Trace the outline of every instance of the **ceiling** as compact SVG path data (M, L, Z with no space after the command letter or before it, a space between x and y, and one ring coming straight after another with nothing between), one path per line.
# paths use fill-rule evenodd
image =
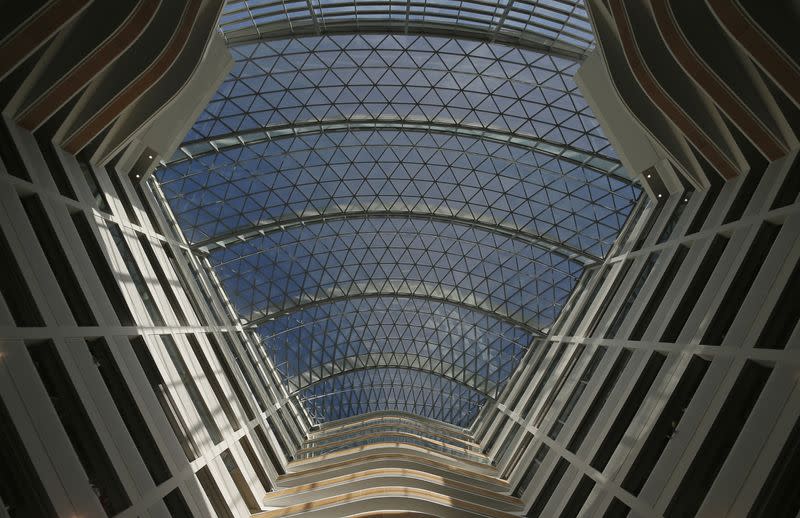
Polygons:
M641 192L631 183L572 78L593 40L584 9L576 2L351 2L229 2L219 24L237 63L174 156L155 174L188 241L199 253L206 254L243 322L255 330L291 392L300 398L317 421L328 421L378 410L402 410L468 427L487 398L495 398L527 349L552 326L583 271L606 256Z

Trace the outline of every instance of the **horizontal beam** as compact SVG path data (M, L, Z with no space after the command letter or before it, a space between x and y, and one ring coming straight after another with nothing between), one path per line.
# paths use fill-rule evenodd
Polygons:
M349 119L299 122L271 126L243 132L237 132L184 142L179 149L185 156L164 162L165 166L243 146L269 141L336 131L371 130L383 130L429 132L474 138L517 147L544 154L606 174L626 183L631 183L631 178L618 174L622 169L620 162L616 160L560 143L545 140L512 132L474 126L466 124L419 121L411 121L399 118L382 118L370 120L353 120Z
M321 214L300 218L291 218L235 230L193 243L190 247L195 251L206 254L231 245L270 234L301 226L342 220L375 218L420 219L467 226L497 234L544 249L568 259L582 263L586 267L602 261L600 257L583 251L573 246L559 242L551 238L512 228L457 216L432 214L427 212L401 211L355 211L330 214Z
M533 50L577 62L582 62L594 47L590 41L585 48L541 36L532 31L487 28L479 29L472 28L454 18L453 23L426 21L401 21L391 19L389 10L384 12L386 18L376 19L326 20L324 26L320 27L311 16L266 24L252 25L248 28L226 31L225 24L221 24L223 35L230 46L257 42L325 35L374 34L395 34L433 36L487 42L493 42L522 49ZM464 13L470 9L463 4L458 11ZM542 30L553 31L552 27L541 25ZM486 16L485 12L475 10L475 14ZM354 6L351 1L342 4L348 6ZM374 19L375 12L370 10L370 14Z
M477 312L508 323L521 329L536 337L545 336L542 331L528 324L516 320L511 317L467 303L430 295L421 295L414 293L386 292L379 292L375 293L363 293L334 297L330 297L296 305L292 307L273 312L264 312L243 325L246 327L255 328L264 323L279 317L292 314L306 309L347 300L369 298L388 297L392 296L422 300L430 300L442 302Z
M366 354L344 358L313 367L308 371L287 378L287 382L291 389L293 395L303 390L323 382L334 377L353 372L371 369L388 368L409 369L429 373L464 385L493 399L497 396L497 384L477 374L466 371L461 375L453 373L460 369L453 365L434 358L408 353L381 352L373 354ZM463 378L475 377L474 382L469 382Z

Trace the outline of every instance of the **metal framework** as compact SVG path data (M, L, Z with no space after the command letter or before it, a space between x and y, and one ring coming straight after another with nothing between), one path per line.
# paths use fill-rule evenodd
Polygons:
M473 421L485 400L486 396L465 385L438 375L416 370L379 367L370 369L351 371L327 379L323 382L310 387L305 397L309 411L318 421L330 421L375 411L392 410L402 411L447 422L458 426L467 427Z
M240 133L312 122L374 120L385 122L415 121L458 125L476 129L489 128L576 149L613 160L616 156L572 79L578 63L536 51L491 43L422 36L390 35L336 35L254 43L234 47L232 51L237 60L230 77L223 84L187 137L188 142Z
M395 292L390 291L386 293L375 292L358 295L345 295L313 301L297 305L286 311L274 312L261 312L248 322L248 327L254 329L264 323L295 312L301 312L320 305L331 304L356 298L366 299L393 296L397 296ZM544 334L542 330L521 323L505 315L500 314L471 303L450 300L434 294L402 293L402 298L429 300L427 301L444 302L477 313L487 314L499 320L507 322L525 331L534 336L543 336Z
M379 296L367 298L350 298L311 307L264 322L257 329L268 352L295 392L345 371L381 366L405 367L434 372L467 385L491 397L495 397L516 363L536 337L528 330L488 313L477 312L469 308L431 299L391 296Z
M231 300L246 320L294 311L301 305L344 296L354 297L369 294L417 294L475 306L537 329L548 328L557 316L582 270L582 264L544 249L480 229L422 219L405 219L366 218L359 220L349 219L291 228L255 238L212 252L210 258Z
M420 131L475 138L488 142L507 144L576 163L623 180L627 178L624 174L616 174L621 168L621 164L615 159L611 159L573 147L491 128L476 128L453 123L432 122L408 120L396 121L370 120L349 120L347 121L317 121L272 126L268 128L243 131L184 142L168 162L173 163L217 153L251 144L256 144L289 136L300 136L347 130Z
M297 136L291 135L170 164L160 177L165 194L174 200L173 209L186 234L197 247L208 250L248 237L247 232L263 233L315 219L362 213L422 215L453 219L496 228L500 232L562 248L563 252L594 262L605 254L629 212L637 190L624 180L562 158L508 144L498 144L470 136L456 136L434 132L383 130L347 130ZM235 181L236 191L229 187Z
M289 386L320 422L381 410L405 411L467 427L487 397L496 397L528 347L554 322L585 266L605 257L633 208L640 190L631 184L572 79L580 58L592 45L591 30L580 2L566 1L354 2L230 1L220 23L236 60L235 68L194 126L180 150L155 176L193 250L207 255L243 322L262 336L263 345Z
M363 32L436 35L466 39L484 40L540 49L549 53L580 60L593 46L593 35L588 15L581 1L570 0L353 0L279 1L273 0L229 0L220 21L221 31L229 43L238 44L255 40L294 37L324 34Z

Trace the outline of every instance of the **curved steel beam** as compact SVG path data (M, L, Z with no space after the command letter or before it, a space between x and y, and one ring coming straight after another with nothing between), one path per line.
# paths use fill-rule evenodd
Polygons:
M400 21L389 17L390 12L386 11L387 18L375 20L364 19L341 21L325 21L324 26L320 26L312 15L300 20L294 19L267 24L253 25L245 29L226 31L223 23L219 26L229 46L264 41L272 41L282 39L326 35L371 34L391 34L436 36L498 43L522 49L528 49L547 53L577 62L583 61L593 49L593 42L587 41L587 48L551 39L530 31L503 32L499 24L485 30L471 28L457 22L453 23L426 21L414 22L407 19ZM463 21L484 24L487 12L461 5L459 18ZM530 24L547 31L553 31L552 27L534 21ZM406 5L425 7L424 1L413 1ZM342 1L340 6L353 7L353 1ZM552 22L561 23L559 19L547 19ZM325 7L331 9L337 7L332 4ZM374 17L375 12L371 11L369 15Z
M270 334L266 334L261 338L273 339L296 330L319 324L323 322L331 321L341 317L350 317L361 312L355 305L352 309L328 314L327 316L305 321L297 321L298 325L285 328L277 332ZM504 336L502 332L495 331L491 331L487 329L480 329L484 336L490 336L500 338L504 338L508 341L517 344L523 349L527 349L528 345L523 342L509 338ZM427 316L438 316L433 312L428 312L416 311L416 314L423 314ZM421 299L421 297L387 297L393 299L398 300L406 298L412 298ZM460 321L462 320L445 315L444 319ZM376 308L370 308L371 311ZM494 319L494 316L489 317Z
M588 266L603 261L600 257L590 254L570 245L564 244L550 238L511 228L505 228L500 225L487 223L476 220L447 215L438 215L426 212L400 211L356 211L334 214L320 214L309 217L288 219L239 229L191 244L194 250L206 254L229 245L266 235L271 233L284 231L288 228L326 222L330 220L365 219L369 218L422 219L467 226L498 234L542 248L570 260L574 260Z
M632 183L631 178L615 173L623 168L619 161L570 146L510 132L455 123L445 123L421 121L410 121L399 118L382 118L369 120L358 120L346 119L292 123L271 126L244 132L236 132L205 139L184 142L179 149L187 156L161 163L168 165L220 152L242 146L290 137L316 134L340 130L382 129L427 132L469 137L513 146L541 153L610 175L621 181Z
M463 377L448 374L446 367L453 366L431 358L408 353L386 353L367 354L343 358L337 361L315 366L312 369L286 379L291 389L291 396L334 377L353 372L372 369L391 368L415 370L435 375L463 385L490 398L494 399L497 394L497 384L475 373L469 373ZM437 366L425 367L426 360L440 364ZM463 378L475 377L475 382L471 383Z
M340 373L325 379L331 379L352 372L367 370L386 368L423 372L441 377L464 387L474 392L482 395L490 399L493 399L487 395L460 381L453 379L422 369L402 366L400 367L390 367L376 366L374 367L362 368ZM307 396L296 394L299 400L304 401L310 401L343 393L351 392L363 387L396 387L399 385L388 383L378 383L376 384L362 385L358 387L342 389L321 394L315 394ZM428 389L430 388L411 384L406 386L419 389ZM464 396L452 395L455 399L465 400Z
M545 335L541 330L512 318L478 306L455 300L429 295L421 295L414 293L388 292L377 292L375 293L363 293L334 297L330 297L296 305L292 307L271 313L265 312L244 324L245 327L255 328L263 323L276 318L314 307L353 299L387 297L395 296L399 297L442 302L484 314L508 323L524 330L534 336L541 337Z

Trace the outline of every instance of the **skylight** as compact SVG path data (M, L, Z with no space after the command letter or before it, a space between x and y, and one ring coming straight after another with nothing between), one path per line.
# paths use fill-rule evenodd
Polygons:
M377 410L400 410L468 427L487 398L496 398L527 348L554 323L584 269L606 256L641 192L629 180L571 77L579 65L574 58L592 47L584 10L567 1L501 3L461 2L386 3L378 10L360 2L311 4L230 2L220 23L236 60L235 67L171 161L156 176L188 241L198 253L206 253L244 325L256 330L291 393L300 398L318 421L334 420ZM359 34L361 23L383 19L410 27L409 34ZM453 37L433 36L441 22L460 28ZM332 28L348 34L308 35L311 27ZM463 31L478 31L479 38L467 39Z

